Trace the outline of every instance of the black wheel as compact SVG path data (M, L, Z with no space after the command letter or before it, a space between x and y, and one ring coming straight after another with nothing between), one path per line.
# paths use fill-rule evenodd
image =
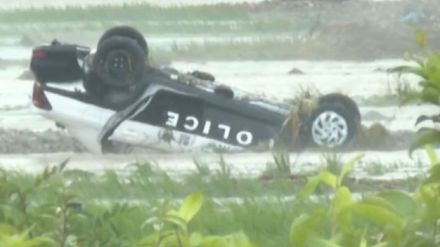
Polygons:
M316 146L325 148L336 149L346 146L352 140L356 133L359 126L355 117L351 114L349 109L337 104L321 104L312 112L307 130L308 140L312 142Z
M145 62L145 57L141 47L133 40L129 38L116 36L104 40L100 46L99 46L93 59L93 70L102 83L111 87L122 88L126 88L140 82L141 79L146 67Z
M356 103L349 97L345 95L338 93L332 93L320 97L319 100L319 105L330 104L334 104L339 105L345 108L349 114L351 114L358 124L360 124L361 120L361 115L358 107Z
M101 46L104 41L110 38L115 36L124 37L132 39L137 42L137 44L141 47L144 52L145 55L148 56L149 49L146 41L143 35L137 30L132 27L128 26L116 26L106 31L101 37L98 42L98 48Z

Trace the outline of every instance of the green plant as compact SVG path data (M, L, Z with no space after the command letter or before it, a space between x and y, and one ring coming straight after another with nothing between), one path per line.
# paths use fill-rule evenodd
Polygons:
M16 233L12 227L8 225L0 225L0 247L44 247L55 246L55 243L51 239L43 237L29 238L29 232L27 231L20 233Z
M291 243L295 246L329 246L334 247L369 246L412 247L439 246L440 235L438 231L440 215L440 165L433 149L427 146L427 152L432 165L427 177L413 194L402 191L384 191L359 197L354 196L349 188L343 185L344 176L352 169L353 165L360 157L355 158L344 164L340 174L336 175L328 171L323 171L310 179L300 194L302 200L310 200L310 195L317 187L321 183L330 188L331 194L329 198L328 207L324 206L311 213L305 213L296 218L292 224L290 234ZM323 198L316 203L324 204L327 198Z
M274 161L266 163L266 169L261 176L262 179L286 178L288 178L292 175L290 158L289 153L279 152L275 152L272 154L273 160Z
M410 55L407 59L415 64L411 66L399 66L391 71L403 74L408 74L417 76L420 78L419 85L421 89L419 92L408 95L406 95L406 100L409 101L416 100L424 103L433 104L440 107L440 52L433 52L427 49L426 38L426 33L419 32L416 36L416 40L423 53L422 55ZM427 144L436 144L440 143L440 131L436 128L423 128L418 131L418 137L413 143L410 148L410 153L416 149ZM436 115L432 116L421 116L417 119L416 124L428 120L436 122L440 122L440 115Z
M245 234L240 232L223 236L205 236L198 232L189 232L189 223L199 211L201 209L203 202L203 195L200 193L193 193L186 197L178 210L171 209L167 209L167 204L164 205L163 210L160 210L159 217L150 218L147 222L151 224L155 224L156 232L146 237L140 242L139 246L152 247L208 247L212 246L225 247L251 247L253 246Z

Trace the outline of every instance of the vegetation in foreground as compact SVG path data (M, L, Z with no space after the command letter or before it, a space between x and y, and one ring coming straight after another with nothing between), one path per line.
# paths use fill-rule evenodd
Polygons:
M405 99L405 102L418 102L440 106L440 52L431 51L428 47L426 33L419 32L416 37L417 43L421 49L421 55L413 54L408 55L407 59L415 64L411 66L399 66L391 71L403 74L409 74L419 78L419 90L410 94L404 92L402 94ZM440 130L435 127L431 127L427 128L423 128L419 129L417 138L410 148L410 153L416 149L422 147L427 144L440 144ZM419 116L416 122L416 125L425 121L430 121L434 123L440 123L440 114L436 114L429 116Z
M438 218L440 189L437 160L432 150L428 148L433 164L431 171L422 182L408 189L415 188L415 192L380 189L378 193L369 191L361 194L351 191L348 186L356 188L347 176L360 157L355 158L342 165L334 164L305 180L292 176L285 156L276 156L271 168L258 179L240 179L233 176L227 166L221 163L218 172L212 173L201 164L197 164L198 173L175 179L160 171L154 171L149 165L138 165L131 173L119 176L111 172L98 176L79 171L64 171L65 163L47 170L37 176L2 171L0 178L0 246L190 246L314 246L318 243L325 246L433 246L438 236L435 224ZM182 202L183 194L189 194ZM188 191L202 191L194 194ZM417 245L415 241L426 245Z

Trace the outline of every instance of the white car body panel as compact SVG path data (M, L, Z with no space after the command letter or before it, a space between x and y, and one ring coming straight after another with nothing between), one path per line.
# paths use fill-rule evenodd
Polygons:
M36 108L38 112L46 118L51 119L65 127L69 134L79 141L88 150L93 153L102 153L102 146L100 140L100 134L106 124L117 112L85 103L74 99L46 91L45 94L52 106L52 110L48 111ZM139 146L157 150L178 152L183 151L198 151L208 149L223 149L233 151L243 150L241 147L231 145L207 138L190 134L176 130L169 131L173 136L168 140L162 137L166 134L166 128L159 127L130 120L124 120L117 128L109 138L110 141L119 142L135 146ZM153 93L158 89L151 89L149 93Z

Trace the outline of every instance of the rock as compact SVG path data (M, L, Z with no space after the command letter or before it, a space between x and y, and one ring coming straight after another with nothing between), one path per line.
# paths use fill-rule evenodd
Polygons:
M304 72L297 68L295 68L291 69L288 73L288 74L293 75L305 74Z

